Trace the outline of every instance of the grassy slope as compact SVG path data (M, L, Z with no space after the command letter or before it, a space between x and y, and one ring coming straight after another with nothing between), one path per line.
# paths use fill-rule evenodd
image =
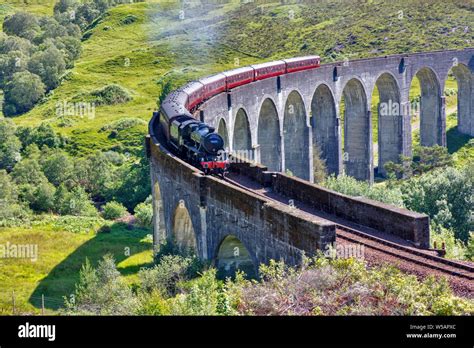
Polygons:
M54 309L62 305L63 301L62 297L71 294L78 279L79 270L87 257L94 265L105 253L111 253L118 262L119 271L124 275L129 282L136 281L136 275L140 267L147 266L152 260L151 243L146 237L148 231L139 229L130 231L120 224L114 225L111 233L103 233L97 234L93 231L77 233L65 231L58 227L53 227L53 223L31 228L1 228L0 233L0 244L38 244L38 259L35 263L27 259L0 259L0 282L3 286L0 290L0 314L12 314L12 290L15 294L17 313L38 312L41 305L41 295L45 295L45 307L49 310ZM126 248L130 248L130 254L125 254Z
M304 54L320 53L324 61L441 48L458 48L468 46L466 40L473 34L464 34L461 30L451 33L448 29L454 26L462 27L472 21L472 14L463 6L439 2L428 9L427 5L415 2L402 8L398 2L372 1L370 7L360 8L350 6L345 2L318 2L318 6L307 8L269 4L264 7L263 15L245 6L240 12L229 12L238 8L235 1L223 7L210 7L198 9L185 9L183 21L179 19L179 7L158 2L154 4L141 3L114 7L92 31L92 36L84 42L82 57L78 60L70 78L61 85L48 100L23 116L14 119L18 125L37 125L46 120L71 139L70 150L79 155L87 154L96 149L110 149L122 143L140 146L146 130L146 126L137 126L114 139L99 131L103 125L124 117L136 117L148 120L161 89L160 83L169 79L176 86L191 78L226 69L259 61ZM78 270L85 256L95 259L113 249L118 256L125 246L143 246L140 236L132 236L129 231L117 230L110 235L78 234L61 230L53 230L50 225L28 229L0 229L0 243L11 241L23 242L36 241L44 252L36 264L3 260L0 281L8 291L14 289L23 300L32 294L39 295L44 292L46 296L56 299L70 292ZM76 100L82 95L110 83L117 83L131 91L134 100L122 105L97 107L94 119L74 118L70 127L61 127L55 112L57 102ZM147 250L124 259L120 265L132 281L139 265L150 261L149 245ZM128 25L121 24L120 20L130 14L137 17L138 21ZM38 13L51 13L51 7L26 8ZM0 307L10 305L9 295L1 294ZM25 301L19 307L31 311L33 306ZM404 21L395 20L400 10L404 11ZM0 18L6 11L4 7L0 7Z

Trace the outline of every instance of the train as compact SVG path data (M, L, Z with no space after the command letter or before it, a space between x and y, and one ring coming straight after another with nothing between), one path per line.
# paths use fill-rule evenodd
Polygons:
M243 67L221 73L190 82L182 87L170 93L161 105L160 110L156 112L164 139L169 148L181 158L200 169L206 174L214 174L225 175L229 166L228 154L224 148L224 141L220 135L216 133L215 129L196 119L193 114L203 102L216 95L223 92L229 92L234 88L256 81L305 70L317 68L320 66L320 56L305 56Z

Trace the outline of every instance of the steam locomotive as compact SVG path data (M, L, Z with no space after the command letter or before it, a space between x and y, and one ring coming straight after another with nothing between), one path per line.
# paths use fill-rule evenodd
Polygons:
M207 174L219 174L224 175L228 168L229 164L224 147L224 141L220 135L215 133L215 129L194 118L192 114L204 101L222 92L228 92L232 89L254 81L265 79L299 71L320 67L320 56L307 56L243 67L204 78L187 84L183 87L170 93L160 107L159 112L155 114L154 120L159 119L158 123L167 144L170 149L183 159L202 170ZM152 127L156 126L153 122Z

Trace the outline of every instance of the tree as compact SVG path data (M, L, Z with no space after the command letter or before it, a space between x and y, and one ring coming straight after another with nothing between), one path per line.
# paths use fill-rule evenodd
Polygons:
M35 49L35 47L29 40L22 38L14 36L7 36L0 39L0 54L6 54L12 51L20 51L29 57Z
M19 127L17 131L17 136L21 139L22 143L25 148L32 144L36 144L40 148L44 146L51 148L63 147L66 142L66 138L56 133L50 125L46 123L42 123L41 125L35 128L29 127Z
M54 9L54 13L63 13L74 9L78 2L77 0L60 0L55 4Z
M31 109L37 101L44 97L45 93L45 86L38 75L25 71L22 72L18 72L14 74L12 80L6 84L5 91L5 107L4 112L9 115L13 115L23 113Z
M15 133L16 127L12 120L4 118L0 120L0 169L4 169L11 170L14 166L21 158L20 153L21 147L21 143Z
M40 28L38 22L37 18L32 14L25 12L17 12L16 14L10 15L6 17L3 23L3 30L6 34L11 35L22 37L27 39L31 41L37 34Z
M52 210L54 206L55 191L56 191L55 187L51 183L44 181L38 185L34 191L34 194L31 198L30 204L30 208L37 212L48 212Z
M54 45L50 45L47 49L43 51L37 52L33 55L28 63L28 67L29 71L41 77L42 80L48 90L54 89L58 86L60 82L60 78L65 71L66 65L64 58L63 53L57 49Z
M14 74L18 72L24 71L27 69L27 65L29 57L21 51L11 51L6 54L0 54L0 88L3 88L11 79Z
M44 155L40 162L44 173L50 183L51 182L53 185L58 186L67 182L71 177L74 167L73 162L68 154L61 150L55 149L57 150L50 151Z
M324 162L326 161L321 158L321 152L320 147L316 145L313 149L313 164L314 182L317 183L322 183L325 179L327 175L326 163Z
M43 182L48 181L43 172L40 165L36 159L26 158L17 163L12 172L12 176L18 185L23 185L30 184L36 186Z
M17 188L15 184L5 170L0 170L0 221L20 217L28 213L19 203L18 200Z

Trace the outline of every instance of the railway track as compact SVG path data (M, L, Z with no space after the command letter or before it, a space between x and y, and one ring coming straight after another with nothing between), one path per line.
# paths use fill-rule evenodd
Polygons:
M468 264L454 261L430 254L426 251L403 245L375 236L365 232L343 224L338 221L333 221L336 226L336 238L352 243L360 244L369 249L388 256L431 270L435 270L439 273L459 279L463 283L474 281L474 267ZM285 204L280 201L267 196L238 182L227 177L218 177L221 179L244 190L281 204Z

